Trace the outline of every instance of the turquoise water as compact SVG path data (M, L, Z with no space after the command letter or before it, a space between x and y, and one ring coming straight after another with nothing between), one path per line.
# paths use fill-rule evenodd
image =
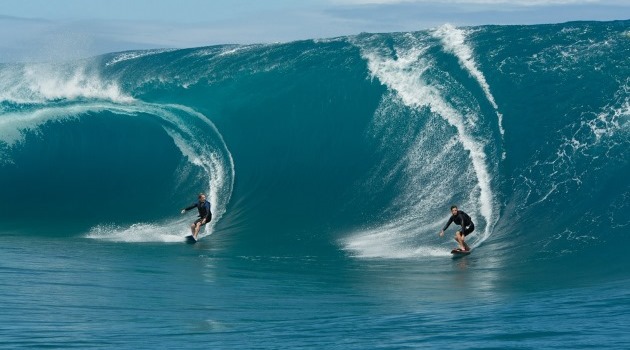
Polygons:
M414 33L374 34L282 44L123 52L68 63L8 64L0 66L0 291L0 347L150 348L397 348L629 348L630 299L628 265L617 252L627 231L630 189L628 160L630 103L630 21L527 26L442 27ZM442 239L437 234L454 202L473 217L477 230L468 238L474 253L461 259L451 259L453 227ZM194 215L178 214L201 191L208 192L215 216L198 244L188 245L183 241Z
M538 291L522 290L518 285L508 286L499 281L500 273L488 266L489 256L480 249L468 258L453 261L448 258L413 260L349 259L344 256L236 256L225 251L225 241L217 235L211 242L202 240L198 245L145 243L139 244L95 243L87 239L40 239L28 246L18 237L3 239L3 284L0 290L3 300L3 320L0 334L5 347L202 348L414 348L418 347L479 348L627 348L628 293L627 282L614 282L585 286L562 287L536 284Z

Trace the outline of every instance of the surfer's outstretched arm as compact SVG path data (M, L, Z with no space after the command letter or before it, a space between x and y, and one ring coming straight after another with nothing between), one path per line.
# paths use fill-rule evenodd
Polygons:
M192 205L187 207L183 209L182 209L181 213L184 214L185 212L194 208L197 207L197 203L193 203Z
M452 222L453 222L454 218L455 217L451 216L446 224L443 228L440 233L440 236L443 236L445 230L449 227Z
M454 218L455 217L451 216L446 224L442 230L443 231L444 231L449 227L452 222L453 222Z

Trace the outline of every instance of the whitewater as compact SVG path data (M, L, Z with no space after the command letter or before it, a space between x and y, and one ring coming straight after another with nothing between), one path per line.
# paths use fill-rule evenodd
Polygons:
M4 282L0 288L0 347L156 348L416 348L420 347L515 348L627 348L630 344L625 328L630 320L627 263L616 253L629 226L630 66L630 21L520 26L439 27L417 32L371 34L274 44L129 51L65 62L0 64L0 277ZM468 238L474 253L462 259L451 259L453 225L442 239L438 235L454 204L471 215L477 229ZM196 245L184 244L194 215L179 214L201 191L208 194L214 216Z

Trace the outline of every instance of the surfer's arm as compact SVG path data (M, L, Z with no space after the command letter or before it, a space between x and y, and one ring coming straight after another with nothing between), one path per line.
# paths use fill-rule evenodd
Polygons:
M182 210L184 212L192 209L198 206L196 205L198 204L194 203L192 205L187 207Z
M450 225L453 221L454 217L452 216L451 216L446 224L443 228L442 231L445 231Z
M442 230L440 231L439 235L441 238L444 234L444 232L449 226L452 222L453 221L453 217L451 216L446 224Z

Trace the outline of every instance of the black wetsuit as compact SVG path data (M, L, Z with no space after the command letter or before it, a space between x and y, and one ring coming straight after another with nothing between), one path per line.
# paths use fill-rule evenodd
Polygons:
M210 202L206 200L207 201L201 202L196 202L194 203L190 206L184 209L185 210L187 211L196 208L198 209L199 217L195 222L196 223L200 222L205 219L205 223L202 226L211 221L212 217L211 208Z
M474 224L471 219L469 215L459 209L457 215L451 215L447 223L443 229L443 231L447 229L453 221L457 225L461 226L463 228L459 231L465 236L469 234L474 231Z

